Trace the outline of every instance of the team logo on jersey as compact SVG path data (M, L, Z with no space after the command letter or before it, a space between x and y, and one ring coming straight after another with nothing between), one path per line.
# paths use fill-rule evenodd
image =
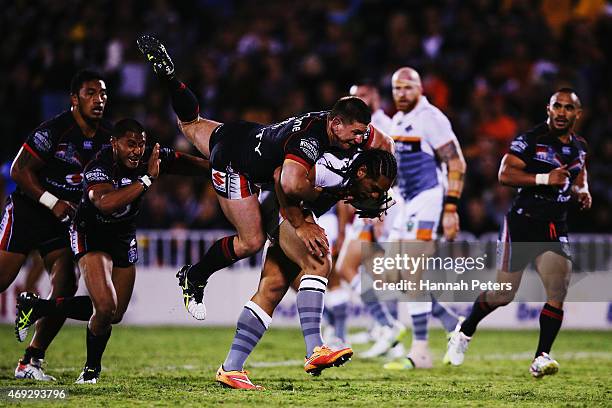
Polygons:
M569 146L563 146L562 149L562 154L566 155L570 155L571 153L571 147Z
M510 150L519 153L523 153L526 149L528 145L523 136L519 136L516 140L512 141L510 148Z
M48 129L42 129L35 132L33 136L33 143L37 150L44 152L50 152L52 145L50 138Z
M535 152L535 160L544 162L555 165L560 166L562 165L560 158L555 151L553 147L547 145L537 144Z
M411 124L410 124L406 127L404 128L405 132L409 132L413 130L413 128Z
M72 143L62 143L58 145L55 153L55 157L59 160L63 161L69 164L76 165L80 167L82 166L80 157L79 153Z
M89 150L93 149L93 141L89 140L85 140L83 143L83 149L85 150Z
M316 161L319 155L319 143L317 139L313 138L307 138L300 141L300 148L305 155L312 161Z

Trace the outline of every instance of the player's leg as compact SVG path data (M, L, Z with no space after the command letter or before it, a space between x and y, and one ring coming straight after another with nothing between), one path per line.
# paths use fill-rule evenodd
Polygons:
M120 267L114 266L112 273L112 282L116 292L117 304L115 312L112 320L112 324L116 324L120 323L127 309L132 296L135 281L136 269L134 265Z
M4 250L0 250L0 292L4 292L14 281L27 258L26 254L10 252Z
M7 199L0 224L0 293L5 291L14 281L27 258L31 245L28 238L25 234L27 227L27 214L22 214L20 201L16 209L13 194Z
M540 329L539 340L534 360L530 368L531 374L535 377L540 377L546 375L555 374L559 368L559 364L549 356L550 351L562 324L563 316L563 303L565 299L569 285L572 268L571 261L566 257L554 252L549 251L539 255L536 259L536 268L541 278L546 291L547 301L543 307L539 317Z
M244 363L258 343L271 323L273 311L283 298L289 287L290 283L299 272L297 265L287 259L278 246L266 246L264 263L258 288L256 293L244 307L239 317L236 332L226 359L217 372L216 378L218 382L233 388L246 389L262 389L262 387L252 384L244 370Z
M239 199L235 199L218 196L221 207L226 216L236 229L237 234L219 239L211 246L197 264L184 266L178 273L179 283L182 289L186 308L196 319L203 320L206 314L203 299L203 291L210 276L217 271L229 266L239 260L254 254L263 247L265 240L259 203L256 194L251 194Z
M94 311L87 326L86 342L87 346L87 360L83 371L76 383L97 383L101 368L101 358L111 334L112 323L117 309L118 301L112 278L113 272L113 263L110 255L103 252L95 251L87 253L79 259L79 266L83 274L84 280L93 303Z
M26 273L25 287L25 291L34 293L38 292L37 286L40 279L45 268L43 259L38 251L34 251L29 254L29 257L31 262Z
M154 37L147 35L142 35L137 41L138 48L152 67L156 75L161 82L165 84L170 94L173 108L178 118L179 127L187 138L206 158L210 158L209 142L211 134L221 123L199 117L199 105L197 99L191 90L182 82L176 78L175 73L174 65L165 47Z

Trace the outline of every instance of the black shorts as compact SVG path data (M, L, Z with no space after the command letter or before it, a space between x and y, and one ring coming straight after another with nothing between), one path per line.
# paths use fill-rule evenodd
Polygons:
M27 255L33 250L38 250L43 258L52 251L63 248L69 248L68 223L61 223L49 209L19 192L14 192L8 197L0 225L0 250Z
M138 261L137 241L135 233L111 234L113 233L97 230L88 232L75 229L73 224L70 229L70 242L76 263L82 257L89 252L99 251L109 254L113 262L114 267L126 268L134 264Z
M212 177L212 183L215 190L222 197L233 200L246 198L254 194L258 193L259 189L256 185L248 180L246 176L236 171L232 168L232 156L240 146L239 142L244 136L261 129L263 125L251 122L240 121L220 125L212 133L209 144L210 152L210 162Z
M497 250L497 269L510 272L522 271L539 255L548 251L554 252L571 260L571 254L568 237L568 228L566 222L545 221L537 219L511 211L505 217L500 233Z

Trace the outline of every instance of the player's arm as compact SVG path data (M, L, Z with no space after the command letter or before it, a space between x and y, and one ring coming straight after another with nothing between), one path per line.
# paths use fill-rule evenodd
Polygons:
M320 190L316 189L314 185L308 178L309 170L303 165L291 159L285 159L282 167L282 171L280 177L280 184L283 191L290 201L299 202L303 200L308 201L314 201L320 196Z
M210 165L209 160L185 153L179 152L174 152L173 160L169 161L169 163L164 166L164 173L170 174L192 176L197 176L207 174L210 169ZM165 161L162 157L162 163Z
M284 172L288 168L293 168L293 163L286 167L286 162L283 166L275 171L275 189L282 216L293 226L298 236L312 254L322 256L326 255L329 250L329 246L325 232L325 230L315 223L310 221L305 218L301 205L301 200L297 200L291 197L287 194L283 185ZM305 171L306 169L296 162L295 165L302 167ZM285 178L285 184L290 179Z
M539 174L529 173L525 171L526 163L520 158L514 154L508 153L502 159L498 175L499 182L504 185L515 187L523 187L541 185L549 185L557 187L564 187L569 179L569 172L566 168L567 164L557 168L548 173L543 173Z
M585 164L576 178L572 186L572 193L580 204L580 210L586 210L591 208L592 202L592 198L589 191L587 170Z
M102 170L98 168L94 168L90 171L86 172L85 179L88 184L88 198L97 209L105 215L109 215L119 210L124 208L135 200L150 187L154 179L158 177L160 161L159 156L159 145L155 145L148 162L148 170L147 175L139 177L138 182L129 185L118 189L114 188L111 177Z
M372 135L371 134L372 140L368 147L366 148L371 149L378 149L385 150L395 155L395 144L392 138L379 129L370 124L372 131L371 129Z
M75 206L71 203L60 199L49 192L44 190L39 181L37 174L44 165L44 161L36 155L36 153L25 143L18 153L12 164L10 172L11 177L25 194L50 209L59 220L66 220L74 214Z
M346 235L346 229L352 218L354 214L354 207L347 203L339 201L336 206L337 213L338 227L338 236L336 242L336 246L339 251L342 246Z
M446 164L447 168L448 188L444 201L443 217L442 220L444 235L447 240L453 240L459 231L459 218L457 212L458 203L462 193L464 185L464 179L466 171L466 164L460 147L455 137L450 141L437 148L435 152L440 161Z

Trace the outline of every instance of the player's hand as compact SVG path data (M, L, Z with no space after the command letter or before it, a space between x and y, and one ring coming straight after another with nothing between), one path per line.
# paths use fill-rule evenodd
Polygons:
M459 231L459 217L456 209L445 209L443 213L442 223L444 236L447 241L453 241L456 237Z
M549 175L548 184L552 186L559 187L561 188L566 186L569 182L570 173L567 169L567 164L555 169L548 173Z
M74 215L76 210L76 206L72 203L64 200L59 200L55 205L52 210L53 214L62 222L67 222L71 220Z
M153 148L150 158L148 162L148 169L147 174L153 178L157 178L159 175L160 162L159 155L160 147L157 142Z
M316 256L323 257L329 252L329 245L325 231L325 230L315 223L306 221L296 229L296 234L303 242L311 254Z
M577 193L576 197L579 204L581 210L587 210L591 208L592 202L592 198L589 192L588 191L586 192L581 192Z

